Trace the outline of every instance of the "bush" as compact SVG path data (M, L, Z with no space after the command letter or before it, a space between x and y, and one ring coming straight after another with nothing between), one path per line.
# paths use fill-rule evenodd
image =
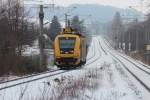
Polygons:
M34 55L32 56L27 56L23 57L22 62L22 69L25 69L26 74L27 73L40 72L47 70L47 60L46 56L44 56L43 61L43 66L44 67L40 68L40 56L38 55Z
M43 58L43 66L44 67L40 68L40 56L38 55L27 56L23 56L13 55L8 54L4 56L1 56L0 54L0 68L1 68L0 72L0 76L12 74L15 75L22 75L32 73L42 72L46 70L47 70L47 58L45 55Z

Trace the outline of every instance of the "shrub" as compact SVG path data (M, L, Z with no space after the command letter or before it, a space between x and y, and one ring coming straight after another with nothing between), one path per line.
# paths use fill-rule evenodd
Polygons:
M31 56L27 56L23 57L22 62L22 67L21 65L22 69L25 69L25 72L30 73L36 72L34 73L39 72L41 72L47 70L47 59L45 55L43 58L43 65L41 69L40 64L40 55L33 55Z

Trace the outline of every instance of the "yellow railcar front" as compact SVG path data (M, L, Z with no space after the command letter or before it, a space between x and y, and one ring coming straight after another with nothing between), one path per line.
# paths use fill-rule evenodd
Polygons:
M80 50L81 40L79 35L71 34L62 34L58 35L55 39L54 44L54 47L55 51L54 49L55 64L59 67L66 66L64 67L69 66L75 66L80 64L81 53Z

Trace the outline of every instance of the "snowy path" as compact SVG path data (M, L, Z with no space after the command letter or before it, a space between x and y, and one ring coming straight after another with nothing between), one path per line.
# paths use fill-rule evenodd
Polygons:
M79 69L72 70L55 76L46 78L32 82L13 87L4 90L0 90L0 100L149 100L150 94L137 80L137 79L124 68L124 65L128 68L136 75L148 86L150 86L148 82L150 81L150 75L141 70L134 65L140 66L140 68L149 72L150 72L148 68L143 67L142 65L130 58L113 50L104 39L99 36L95 37L94 36L88 53L86 65ZM123 58L124 57L130 60L130 61L127 60ZM5 84L1 85L0 86L1 87ZM130 62L134 62L134 64L132 63ZM123 57L119 56L122 55Z

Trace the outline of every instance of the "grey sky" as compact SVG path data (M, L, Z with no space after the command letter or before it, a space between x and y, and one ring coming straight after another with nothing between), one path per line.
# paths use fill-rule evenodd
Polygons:
M54 0L54 2L58 5L67 6L71 4L75 4L73 3L78 4L98 4L109 5L118 7L123 8L127 8L129 6L133 5L134 6L138 4L139 4L140 0ZM42 1L49 2L49 3L53 1L51 0L44 0Z

